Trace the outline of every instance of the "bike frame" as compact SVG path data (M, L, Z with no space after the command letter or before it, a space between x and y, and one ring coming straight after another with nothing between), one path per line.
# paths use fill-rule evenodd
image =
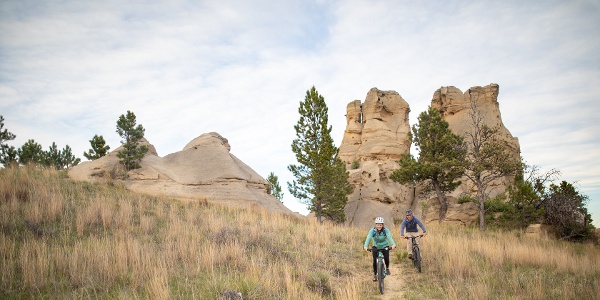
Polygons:
M385 250L391 250L391 247L387 246L388 247L380 248L381 249L375 248L371 248L367 250L370 252L374 250L378 252L377 261L376 260L377 270L377 276L380 293L383 294L384 292L384 280L386 276L386 268L384 258L382 251Z
M412 261L413 259L413 264L418 271L419 272L421 272L421 260L420 247L418 243L417 245L416 239L419 238L423 237L422 233L421 235L413 236L407 236L406 239L411 239L412 245L412 250L413 254Z

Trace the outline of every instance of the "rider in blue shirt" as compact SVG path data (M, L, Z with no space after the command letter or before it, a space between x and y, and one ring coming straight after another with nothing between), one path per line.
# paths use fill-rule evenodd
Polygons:
M426 230L422 222L418 218L414 216L411 209L406 209L406 218L402 221L400 231L401 238L407 239L407 246L408 258L412 260L412 244L410 240L405 237L404 231L406 228L406 236L412 237L418 235L418 230L417 225L421 228L423 232L423 237L427 235ZM416 238L416 243L419 244L419 238Z

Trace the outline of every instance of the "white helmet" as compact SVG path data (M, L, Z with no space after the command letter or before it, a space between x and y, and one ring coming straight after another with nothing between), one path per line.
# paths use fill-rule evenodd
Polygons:
M384 218L382 217L376 217L375 219L375 223L377 224L381 223L382 225L384 222Z

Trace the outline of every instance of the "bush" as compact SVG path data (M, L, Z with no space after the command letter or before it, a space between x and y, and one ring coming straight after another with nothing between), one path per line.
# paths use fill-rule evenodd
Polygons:
M471 202L478 204L480 203L472 196L468 194L464 194L460 196L458 200L458 204L462 204L466 203Z
M307 285L310 290L317 292L324 296L329 296L332 292L329 282L329 276L325 272L319 271L310 274L307 279Z

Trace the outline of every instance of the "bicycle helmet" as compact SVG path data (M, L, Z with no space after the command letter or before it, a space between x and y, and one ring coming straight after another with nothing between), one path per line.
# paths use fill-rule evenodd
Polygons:
M411 210L410 208L406 210L405 214L408 215L412 215L412 208Z
M377 224L381 223L382 225L384 222L384 218L382 217L376 217L375 219L375 223Z

